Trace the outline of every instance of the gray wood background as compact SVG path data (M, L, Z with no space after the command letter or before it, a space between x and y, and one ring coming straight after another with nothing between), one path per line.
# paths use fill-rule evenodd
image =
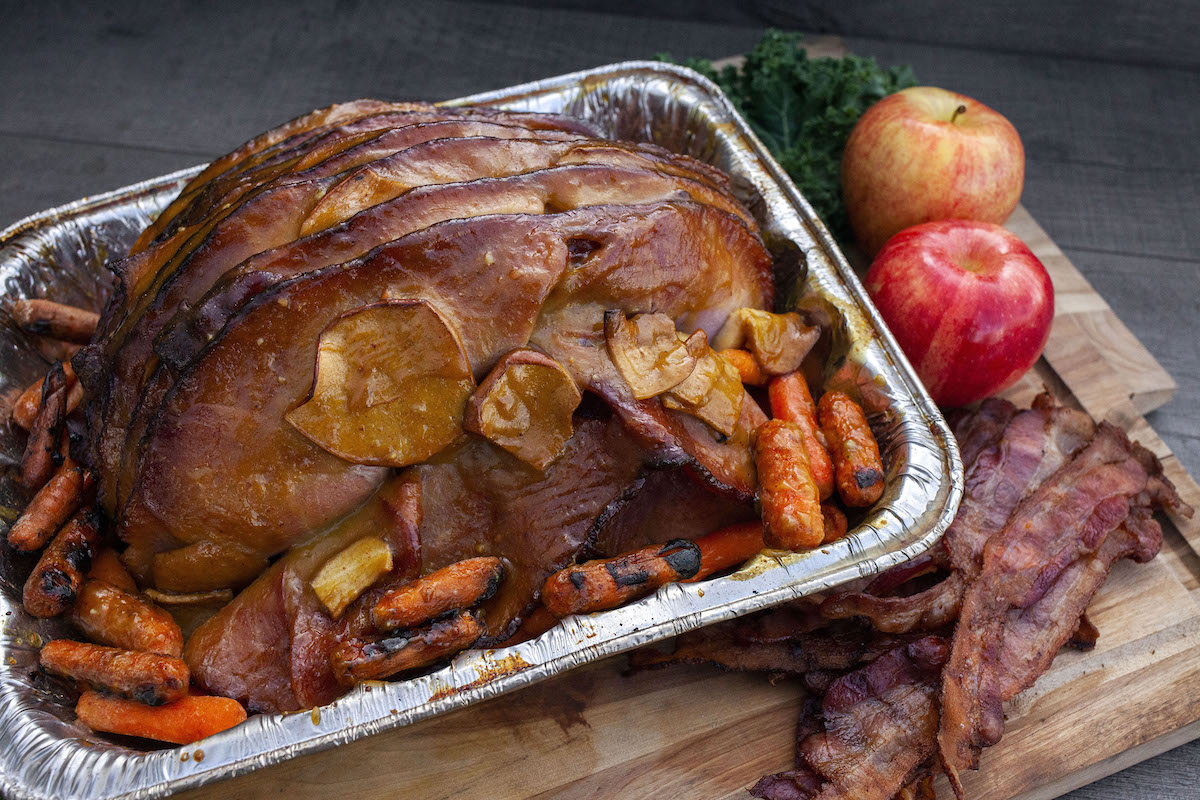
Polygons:
M1022 134L1028 155L1024 204L1180 384L1178 396L1149 420L1193 474L1200 473L1200 194L1200 4L1189 0L1060 0L1007 0L984 5L951 0L839 2L661 2L656 0L392 3L337 0L260 3L226 0L197 4L166 0L145 3L19 2L0 1L0 226L43 208L205 161L279 121L332 101L368 95L388 99L442 99L657 52L713 58L743 52L770 26L844 35L853 50L887 63L911 63L921 81L959 90L1007 114ZM1069 795L1072 800L1138 800L1200 797L1200 743L1182 747Z

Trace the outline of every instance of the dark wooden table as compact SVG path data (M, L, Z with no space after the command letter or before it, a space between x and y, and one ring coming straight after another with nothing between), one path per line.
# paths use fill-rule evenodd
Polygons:
M967 93L1006 114L1022 134L1028 156L1024 204L1181 386L1174 401L1148 418L1192 474L1200 474L1200 154L1195 138L1200 126L1200 5L1160 0L1138 2L1018 0L986 6L940 2L755 2L738 4L617 0L598 12L585 0L484 3L247 2L181 3L22 3L1 1L5 45L0 56L0 226L44 208L207 160L272 124L331 101L369 95L389 99L443 99L606 63L670 52L678 56L718 57L745 51L771 26L845 35L853 51L889 63L909 63L922 81ZM1192 743L1068 795L1073 800L1196 798L1200 781L1200 745Z

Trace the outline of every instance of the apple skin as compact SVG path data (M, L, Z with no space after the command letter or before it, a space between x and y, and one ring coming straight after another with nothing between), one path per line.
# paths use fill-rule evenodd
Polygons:
M911 226L890 239L872 263L866 278L867 290L888 326L934 400L942 406L963 406L993 395L1012 385L1035 364L1049 337L1054 314L1054 289L1044 265L1017 236L996 225L976 221L946 220Z
M1002 224L1017 205L1024 185L1024 150L1016 129L1004 116L972 98L935 87L912 87L888 96L869 108L853 128L842 157L842 182L844 201L855 237L868 256L874 256L892 235L915 224L942 219L970 219Z

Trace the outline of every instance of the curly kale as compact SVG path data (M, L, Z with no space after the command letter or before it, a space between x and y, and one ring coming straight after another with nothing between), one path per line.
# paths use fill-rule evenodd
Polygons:
M769 30L739 66L727 66L718 72L708 60L692 59L679 62L710 78L726 93L840 242L850 241L849 225L841 194L840 167L842 152L853 126L868 107L889 94L917 83L911 68L905 66L883 69L873 59L850 56L842 58L809 58L798 34ZM663 60L674 60L669 56L658 56Z

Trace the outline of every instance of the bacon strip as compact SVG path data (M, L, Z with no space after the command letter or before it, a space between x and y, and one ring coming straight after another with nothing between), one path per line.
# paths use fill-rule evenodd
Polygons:
M938 744L941 757L958 797L963 797L957 771L976 767L980 748L997 743L1003 732L1002 701L1034 682L1048 667L1055 653L1068 639L1087 604L1116 560L1126 554L1143 561L1156 554L1162 533L1149 515L1153 507L1171 506L1189 514L1164 479L1154 459L1115 426L1102 424L1092 442L1019 504L1003 528L982 547L982 570L967 590L943 681L943 712Z
M1062 572L1058 579L1040 600L1027 608L1009 610L1000 642L999 655L1001 700L1006 701L1033 685L1037 678L1048 670L1055 656L1064 645L1071 641L1080 620L1076 613L1086 608L1107 577L1113 565L1122 558L1131 556L1142 562L1158 552L1162 541L1162 532L1155 523L1155 532L1140 536L1123 527L1109 534L1095 553L1079 559Z
M921 777L927 760L934 754L937 723L937 683L940 669L948 654L947 642L939 637L931 636L890 650L869 664L832 682L821 705L818 731L811 731L812 724L803 719L798 729L797 770L766 777L750 791L754 796L771 800L891 800L911 782Z
M958 515L942 540L955 571L945 580L924 591L905 597L880 597L870 591L844 593L830 597L822 607L822 613L834 619L863 615L878 629L894 633L942 628L957 616L966 584L978 573L982 549L989 538L1002 528L1019 501L1062 465L1091 438L1094 427L1085 413L1051 406L1048 398L1038 398L1033 409L1010 416L1011 405L1000 401L985 403L978 414L961 422L955 434L962 437L964 460L968 465L965 493Z
M759 622L747 628L745 620L716 625L685 634L677 638L675 651L668 653L651 649L638 650L630 655L630 665L635 668L655 667L678 663L713 665L727 671L745 671L809 677L816 673L843 672L870 662L882 654L912 639L876 634L855 623L835 623L807 630L803 614L790 618L781 615L789 613L785 607L757 618Z

